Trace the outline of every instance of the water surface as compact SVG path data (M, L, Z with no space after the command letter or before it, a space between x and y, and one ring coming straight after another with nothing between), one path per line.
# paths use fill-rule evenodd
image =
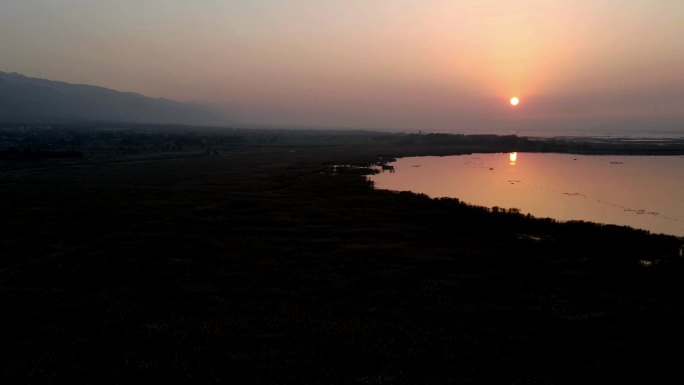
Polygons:
M489 207L516 208L524 213L561 220L581 220L630 226L655 232L684 236L684 156L589 156L565 154L515 153L507 154L481 154L441 157L419 157L403 158L393 162L394 172L384 172L370 177L376 188L424 193L432 197L455 197L467 203Z

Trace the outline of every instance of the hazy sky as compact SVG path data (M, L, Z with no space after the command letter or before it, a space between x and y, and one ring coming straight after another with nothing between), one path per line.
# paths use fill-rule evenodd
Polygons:
M573 1L497 0L232 0L117 0L1 0L0 5L0 68L52 79L93 84L154 96L202 101L228 106L238 122L460 131L488 130L511 131L530 126L586 128L627 120L684 129L684 56L684 0L577 0ZM515 110L506 103L511 96L519 96L523 102Z

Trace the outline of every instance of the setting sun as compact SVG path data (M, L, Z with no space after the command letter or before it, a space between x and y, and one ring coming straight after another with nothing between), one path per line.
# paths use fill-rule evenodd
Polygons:
M513 106L517 106L520 102L520 99L517 97L512 97L510 100L510 104Z

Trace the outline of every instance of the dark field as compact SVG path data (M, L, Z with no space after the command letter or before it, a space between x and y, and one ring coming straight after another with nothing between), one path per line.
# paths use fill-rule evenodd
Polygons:
M664 151L659 147L545 141L539 142L513 137L449 138L351 133L332 134L253 132L169 135L163 133L92 135L73 144L59 135L52 143L32 142L26 131L5 131L4 141L18 147L0 163L0 352L0 383L78 383L393 384L480 383L484 384L681 383L684 312L681 240L620 227L578 223L561 224L417 195L373 190L362 175L370 170L352 167L331 168L336 164L364 166L392 156L516 150L560 151L630 153Z

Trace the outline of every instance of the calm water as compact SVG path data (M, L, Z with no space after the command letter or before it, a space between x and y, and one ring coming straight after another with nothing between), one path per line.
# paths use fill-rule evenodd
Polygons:
M582 220L631 226L655 232L684 236L684 156L588 156L560 154L519 153L507 154L482 154L442 157L422 157L402 158L391 164L395 171L371 176L376 188L424 193L432 197L454 197L471 204L491 207L518 208L524 213L563 220Z

